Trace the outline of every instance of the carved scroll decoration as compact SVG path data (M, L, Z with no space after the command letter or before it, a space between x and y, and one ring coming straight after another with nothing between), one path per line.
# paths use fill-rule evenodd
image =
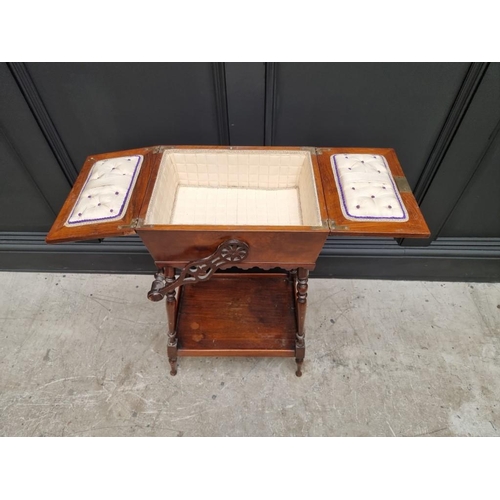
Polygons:
M150 292L148 292L148 298L153 301L159 301L166 295L177 287L202 281L206 281L211 278L216 271L221 268L232 264L236 265L247 258L249 248L248 244L240 240L232 239L221 243L214 253L205 258L190 262L183 268L178 278L174 281L166 280L165 275L161 272L155 274L155 280L152 285Z

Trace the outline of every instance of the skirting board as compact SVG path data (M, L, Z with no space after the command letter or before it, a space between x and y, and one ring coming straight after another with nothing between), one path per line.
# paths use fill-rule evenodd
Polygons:
M500 282L500 238L440 238L426 247L400 247L394 239L347 238L331 237L327 241L318 260L316 269L310 277L319 278L418 280L443 281ZM0 271L102 273L150 274L156 270L152 258L138 237L108 238L101 242L89 242L55 245L47 245L44 241L45 233L0 233Z

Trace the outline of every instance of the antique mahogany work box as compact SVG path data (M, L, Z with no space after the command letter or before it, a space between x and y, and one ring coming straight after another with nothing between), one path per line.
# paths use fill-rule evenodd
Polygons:
M299 377L305 353L305 319L309 270L313 269L328 235L357 236L428 237L429 231L404 175L394 149L263 147L159 146L89 156L76 182L47 237L48 244L123 235L138 234L154 259L157 270L148 298L153 301L166 300L168 331L167 352L173 376L177 373L177 356L287 356L295 358ZM216 273L226 268L237 268L236 272Z

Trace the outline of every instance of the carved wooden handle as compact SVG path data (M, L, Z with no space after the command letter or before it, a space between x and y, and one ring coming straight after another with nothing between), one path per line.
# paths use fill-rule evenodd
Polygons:
M185 266L176 280L170 283L166 283L164 274L160 272L155 275L155 280L148 295L148 299L154 301L159 301L169 292L180 286L210 279L216 271L224 266L238 264L247 258L249 247L247 243L236 239L232 239L221 243L217 249L209 256L205 258L190 262Z
M164 296L161 292L161 290L165 285L165 275L161 272L155 273L155 279L151 285L151 289L148 293L147 297L151 301L157 302L162 300Z

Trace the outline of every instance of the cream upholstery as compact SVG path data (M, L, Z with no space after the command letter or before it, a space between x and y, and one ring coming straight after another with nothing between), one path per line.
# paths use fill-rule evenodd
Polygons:
M301 225L302 221L297 188L272 190L243 188L222 188L183 186L178 187L175 205L175 210L171 220L171 224L191 224L240 225Z
M165 150L158 175L150 202L145 224L230 225L287 225L321 226L318 200L310 155L308 151L185 150L181 152Z
M125 213L143 161L143 155L135 155L98 161L92 166L84 186L70 215L65 225L70 226L89 224L122 219Z
M169 154L163 154L162 160L159 169L157 179L154 186L146 217L146 223L151 224L169 224L172 218L172 213L177 190L179 183L179 176L173 162L173 155ZM168 221L166 222L155 222L157 221Z
M346 219L357 221L384 221L403 222L408 220L408 214L402 200L384 156L379 155L343 153L331 156L331 163L340 199L342 211Z

